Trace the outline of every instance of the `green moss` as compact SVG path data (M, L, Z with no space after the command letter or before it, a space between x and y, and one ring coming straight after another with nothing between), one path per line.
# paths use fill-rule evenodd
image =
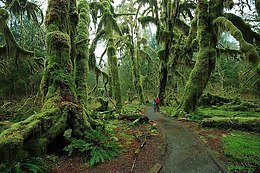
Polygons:
M58 113L57 109L51 109L42 113L36 114L30 117L25 120L18 123L13 124L10 128L3 131L0 135L0 161L7 161L19 159L21 157L22 157L21 153L32 153L31 151L31 147L28 147L28 142L30 143L31 140L35 139L42 134L47 132L51 126L52 126L55 121L56 117L55 117ZM45 145L47 145L46 142Z
M7 26L7 21L9 18L9 14L7 10L3 8L0 8L0 31L3 32L5 27Z
M47 30L48 32L55 31L59 30L64 32L69 33L69 23L70 25L69 18L70 0L50 0L48 3L48 9L46 13L45 22L46 27L47 25Z
M243 52L246 56L249 62L253 63L254 64L258 64L259 60L260 60L258 52L255 49L253 45L245 41L245 40L241 31L230 21L227 18L223 17L217 17L219 18L215 19L213 23L217 26L218 32L223 32L221 31L226 30L230 31L231 35L240 43L240 48L241 52Z
M52 49L49 49L50 53L53 51L58 50L56 49L61 49L65 51L66 49L66 51L70 51L70 36L67 34L60 31L51 31L53 32L48 32L46 36L46 44ZM51 59L48 59L48 64L50 60Z
M85 107L86 107L87 97L88 93L87 82L88 69L89 63L88 65L89 57L89 52L88 48L89 44L89 31L90 17L89 13L90 11L88 3L86 0L80 0L78 2L79 22L77 26L76 41L76 49L75 70L75 78L77 97L81 104Z
M248 112L238 111L228 111L220 109L204 108L199 108L199 112L202 112L204 115L214 117L256 117L260 118L260 113L258 112L250 112L246 111Z
M223 138L223 142L224 150L225 154L233 161L239 161L244 163L248 163L256 166L260 166L260 150L259 135L255 134L247 133L236 132Z
M150 16L142 16L138 18L139 22L141 23L143 27L147 26L149 23L153 23L156 24L156 19L154 17Z

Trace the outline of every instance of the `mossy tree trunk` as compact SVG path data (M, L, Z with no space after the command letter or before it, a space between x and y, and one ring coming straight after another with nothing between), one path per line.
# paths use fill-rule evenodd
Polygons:
M78 2L79 22L77 26L76 41L76 51L75 68L75 80L77 95L78 100L85 108L86 106L87 97L88 93L87 82L87 75L89 71L88 66L90 65L88 64L89 58L89 48L88 50L89 42L89 34L90 16L89 11L90 13L89 5L87 1L85 0L79 0Z
M111 79L113 91L114 96L116 103L116 109L120 112L122 108L121 90L119 76L118 71L118 67L116 54L116 50L114 46L113 35L113 30L112 30L111 31L108 42L108 46L107 50L108 60L111 77L113 79ZM110 27L112 28L112 26L108 26Z
M118 112L121 112L122 106L121 89L119 77L118 68L118 62L116 54L116 50L114 40L114 36L115 38L114 32L115 30L121 32L114 18L113 17L112 13L110 10L110 5L109 1L103 1L104 12L101 23L104 25L106 37L107 37L107 50L108 62L109 70L111 77L110 82L112 92L116 102L116 108Z
M216 48L217 40L217 34L221 34L223 30L227 30L239 41L240 45L240 49L242 53L244 53L249 61L257 65L259 61L259 55L252 44L248 43L243 37L245 36L233 23L224 17L221 17L223 11L224 5L224 1L213 0L209 1L203 0L199 0L197 8L198 12L197 34L199 45L199 51L194 69L192 71L186 84L184 93L182 99L181 103L177 109L177 114L183 111L188 113L194 111L203 92L210 78L211 74L215 67Z
M78 102L75 82L73 73L74 71L72 63L71 50L73 42L70 40L75 38L71 35L72 27L76 27L75 23L71 25L71 13L76 7L76 1L72 0L49 0L45 24L47 29L46 44L47 42L47 64L42 82L42 87L44 95L44 104L42 109L42 113L36 114L21 122L15 124L0 134L0 161L3 162L19 159L33 155L39 155L47 152L49 144L54 142L56 138L63 135L64 131L69 128L72 129L72 136L80 138L83 132L91 128L82 105ZM77 14L75 10L73 17Z
M141 75L140 61L140 57L139 52L140 46L138 42L138 41L135 43L133 36L134 34L133 32L129 37L131 40L132 44L130 48L131 56L132 70L133 78L133 82L138 95L139 100L139 104L143 104L144 102L144 98L142 82ZM137 41L138 39L138 34L136 33ZM134 30L133 27L132 30Z
M195 110L199 100L210 78L210 76L215 67L216 49L215 51L217 41L216 40L216 36L213 31L213 26L212 22L214 18L216 18L218 14L213 10L221 11L221 7L219 10L210 8L208 13L208 7L211 7L207 0L199 0L198 3L198 24L197 22L198 33L199 51L195 65L193 69L190 74L189 78L186 84L183 96L182 95L182 100L178 108L177 112L180 111L191 112ZM213 5L218 6L219 2L210 2L211 4L216 3Z

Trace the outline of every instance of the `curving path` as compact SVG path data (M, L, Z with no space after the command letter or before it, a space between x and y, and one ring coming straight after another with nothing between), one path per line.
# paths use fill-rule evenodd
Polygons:
M167 141L167 145L166 150L164 157L164 164L160 172L161 173L219 173L226 172L225 168L219 160L215 158L211 151L207 147L204 143L200 141L192 131L177 121L164 117L156 113L152 109L147 111L147 115L150 120L157 122L160 127L164 132L166 136Z

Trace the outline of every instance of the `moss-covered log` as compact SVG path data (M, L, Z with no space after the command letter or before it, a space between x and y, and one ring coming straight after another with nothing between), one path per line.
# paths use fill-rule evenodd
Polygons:
M202 96L199 102L199 105L204 106L209 106L216 105L220 106L225 104L228 103L232 102L235 99L232 99L221 97L217 95L213 95L209 93L206 93L206 94Z
M229 129L244 130L256 132L260 133L260 118L252 117L245 117L227 118L217 117L219 118L214 117L216 118L207 118L202 121L201 124L202 127L212 127L224 129Z

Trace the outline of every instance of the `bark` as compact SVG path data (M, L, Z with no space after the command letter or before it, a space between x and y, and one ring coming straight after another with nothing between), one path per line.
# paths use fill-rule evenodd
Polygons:
M31 155L40 155L46 153L50 144L63 135L64 131L68 129L72 129L72 136L79 138L87 130L91 127L82 105L78 102L73 73L74 72L71 57L71 49L73 46L71 40L75 38L71 34L71 28L75 26L75 24L70 25L71 17L71 13L76 5L74 0L49 0L45 24L47 29L46 43L47 45L47 64L42 82L42 87L44 95L44 104L41 113L34 115L23 121L15 124L0 134L0 161L3 162L15 160L30 156Z

